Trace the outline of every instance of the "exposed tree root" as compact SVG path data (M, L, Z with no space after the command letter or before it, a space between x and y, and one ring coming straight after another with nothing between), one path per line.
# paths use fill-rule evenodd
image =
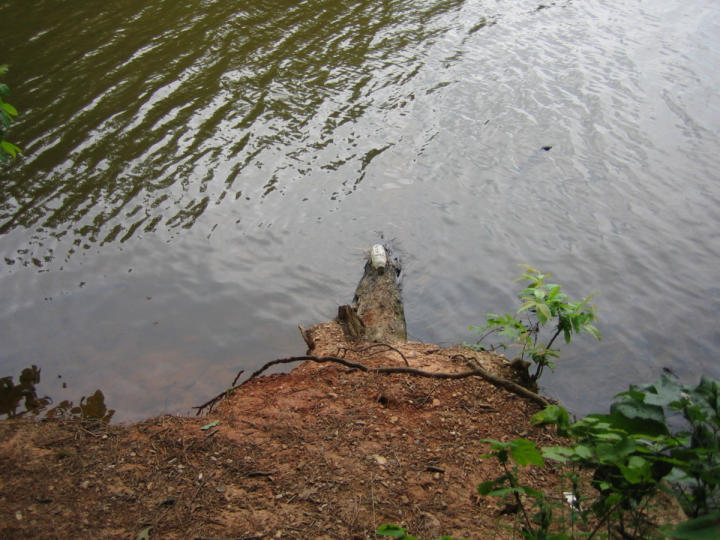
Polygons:
M397 353L403 360L406 366L410 365L406 357L399 349L392 346L386 343L376 343L363 347L359 349L349 349L344 347L340 349L343 353L346 351L351 351L357 353L363 352L375 348L380 347L384 347L388 350L391 350ZM377 351L369 354L376 354L383 351Z
M248 377L239 387L261 374L266 370L274 365L291 363L301 361L312 361L318 363L337 363L352 369L370 373L393 374L407 374L422 377L441 379L460 379L474 376L478 376L486 380L495 386L500 387L537 403L544 407L552 404L547 399L511 381L496 376L481 367L475 362L470 361L470 370L457 373L429 372L406 366L384 366L372 368L334 356L326 356L320 357L308 355L273 360L267 363Z

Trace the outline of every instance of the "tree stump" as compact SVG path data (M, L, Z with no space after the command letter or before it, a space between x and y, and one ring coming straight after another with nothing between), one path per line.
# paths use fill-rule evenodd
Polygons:
M375 269L369 260L365 264L364 274L356 289L352 305L340 306L338 312L338 320L342 325L347 337L353 340L365 339L364 340L387 343L407 342L406 324L398 279L400 272L399 263L389 260L384 268Z

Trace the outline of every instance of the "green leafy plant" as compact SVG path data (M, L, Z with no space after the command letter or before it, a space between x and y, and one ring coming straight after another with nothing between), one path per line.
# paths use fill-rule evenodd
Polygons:
M672 415L670 421L681 426L671 434L658 440L663 446L661 459L673 468L666 478L674 487L679 501L689 516L696 517L720 511L720 386L718 382L703 376L697 386L682 385L665 375L658 382L642 386L634 386L620 395L625 406L648 407L653 417L649 419L650 414L637 415L639 420L645 422L656 422L657 430L662 430L666 414Z
M601 336L594 324L596 317L595 307L589 303L594 293L577 302L570 302L560 285L544 282L553 274L544 274L528 265L522 265L526 270L517 281L529 281L528 286L519 293L522 304L514 315L487 313L486 325L469 327L482 335L475 348L485 349L481 342L493 333L509 341L493 345L492 348L520 347L519 357L523 360L529 358L535 366L535 370L531 377L532 382L536 382L542 374L545 367L554 368L553 358L557 358L559 353L554 346L556 339L562 334L566 343L570 343L573 334L588 333L600 341ZM548 340L543 340L544 329L549 329ZM519 320L520 315L526 315L526 320Z
M377 535L395 538L402 540L420 540L418 537L407 534L407 529L394 524L387 524L380 526L376 531ZM441 537L434 540L455 540L454 538L447 536L443 536Z
M10 157L16 157L20 150L16 145L4 140L5 133L9 128L15 117L18 113L14 106L4 100L10 93L9 87L5 83L0 83L0 160L4 162ZM5 75L8 71L8 65L0 65L0 76Z
M533 442L523 439L507 442L490 441L491 455L499 459L505 473L497 478L480 484L478 490L484 496L513 496L523 518L521 534L526 538L565 538L579 534L576 525L581 526L583 536L591 538L601 533L617 538L643 538L662 533L678 538L719 538L720 532L720 393L717 381L703 377L697 386L685 386L664 375L658 382L642 386L631 386L629 390L617 395L608 414L593 414L573 423L564 408L553 404L532 417L535 424L555 424L559 434L570 438L572 442L566 446L536 448ZM545 459L568 465L567 477L572 487L559 498L520 484L516 466L542 465ZM691 520L674 527L658 528L650 517L649 509L662 491L673 495ZM558 510L569 503L572 507L570 529ZM509 459L517 465L509 468ZM537 509L533 516L528 509Z
M491 450L482 457L495 457L502 465L502 475L478 484L478 492L483 496L500 497L508 501L507 508L518 516L514 527L521 537L530 540L556 540L604 537L623 539L665 537L707 540L720 538L720 383L704 376L696 386L684 385L669 377L663 375L657 382L640 386L630 386L629 391L618 393L607 414L592 414L574 422L563 406L551 405L533 416L532 421L535 425L550 424L556 427L558 434L569 439L568 445L538 448L534 442L523 438L507 441L485 439ZM559 494L533 487L521 481L520 467L546 467L550 461L564 466L565 481ZM657 518L664 514L662 493L671 495L690 519L675 525L658 525ZM398 525L383 525L376 534L409 540L417 539Z
M523 525L521 531L523 537L528 539L543 538L557 538L548 531L553 523L553 505L549 503L542 492L520 482L518 474L518 466L526 466L530 465L543 466L544 462L543 456L534 443L526 439L520 438L508 442L504 442L493 439L486 439L482 441L491 444L491 452L480 457L496 457L502 465L504 474L494 479L483 482L478 486L479 494L485 496L511 497L513 501L510 506L513 512L518 512L522 515ZM532 499L533 502L529 509L525 500Z

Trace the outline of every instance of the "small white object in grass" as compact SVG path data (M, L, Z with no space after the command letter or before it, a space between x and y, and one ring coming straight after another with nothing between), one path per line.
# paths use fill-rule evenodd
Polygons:
M577 498L574 493L570 492L563 492L563 496L568 505L575 510L580 510L579 502L578 502Z
M385 249L382 244L376 244L372 246L371 253L371 262L372 266L376 269L385 268L387 261L387 257Z

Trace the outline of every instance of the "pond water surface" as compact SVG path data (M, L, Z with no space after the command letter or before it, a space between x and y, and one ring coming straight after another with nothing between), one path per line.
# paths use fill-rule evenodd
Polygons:
M603 408L610 397L630 384L653 380L666 366L690 383L702 373L719 378L720 250L720 4L712 0L588 1L465 0L309 1L41 1L22 4L0 0L2 62L12 67L5 79L20 114L8 137L23 148L24 157L0 169L0 375L16 375L33 363L43 370L39 393L76 401L101 387L118 420L129 420L163 412L185 412L228 386L239 369L251 370L273 358L303 353L305 347L296 327L332 319L338 305L349 301L362 272L363 251L383 237L403 259L407 328L413 338L445 345L474 339L467 325L483 323L485 313L514 310L520 262L551 272L573 298L597 291L602 343L583 336L564 348L556 372L543 377L544 390L581 414Z

